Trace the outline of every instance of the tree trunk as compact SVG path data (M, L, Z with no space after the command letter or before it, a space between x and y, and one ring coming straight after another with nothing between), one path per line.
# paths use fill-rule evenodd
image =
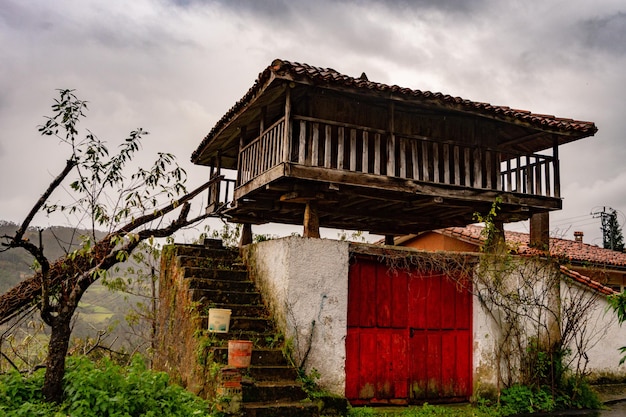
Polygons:
M51 328L51 335L48 347L48 353L46 361L46 371L42 390L45 400L48 402L60 403L63 399L63 380L65 373L65 360L68 349L71 333L71 325L72 313L64 312L54 318Z

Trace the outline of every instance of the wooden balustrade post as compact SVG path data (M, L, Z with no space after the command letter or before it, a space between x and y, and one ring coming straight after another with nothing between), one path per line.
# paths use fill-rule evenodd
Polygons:
M242 155L242 151L245 146L245 142L246 128L244 125L240 130L239 137L239 150L237 156L237 175L236 184L237 186L242 184L242 176L243 166Z
M560 165L559 158L558 139L555 134L553 141L553 159L554 181L554 192L553 196L557 198L561 198L560 181Z
M283 135L283 152L282 156L283 162L289 162L291 150L290 146L291 138L290 139L291 131L290 127L291 125L291 89L287 87L286 91L285 104L285 115Z

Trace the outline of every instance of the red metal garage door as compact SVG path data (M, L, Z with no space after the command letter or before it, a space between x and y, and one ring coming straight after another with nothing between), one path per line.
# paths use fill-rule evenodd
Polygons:
M346 344L346 397L355 404L372 403L411 403L462 400L471 396L471 320L472 314L471 295L462 281L434 272L421 273L402 270L390 272L387 266L371 260L359 258L350 268L349 282L348 329Z

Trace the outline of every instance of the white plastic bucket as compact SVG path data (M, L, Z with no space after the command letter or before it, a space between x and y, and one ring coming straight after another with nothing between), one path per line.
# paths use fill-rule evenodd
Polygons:
M231 310L229 309L224 309L210 308L209 311L208 325L208 329L210 332L221 333L228 333L229 329Z

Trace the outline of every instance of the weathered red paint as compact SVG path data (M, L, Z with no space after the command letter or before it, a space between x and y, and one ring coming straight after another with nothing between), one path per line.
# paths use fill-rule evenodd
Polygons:
M472 385L471 376L472 340L471 336L472 298L465 282L457 277L453 278L440 273L399 270L390 271L386 265L369 259L359 258L351 265L349 280L348 326L346 345L346 397L355 404L384 402L393 403L402 403L467 399L471 394Z

